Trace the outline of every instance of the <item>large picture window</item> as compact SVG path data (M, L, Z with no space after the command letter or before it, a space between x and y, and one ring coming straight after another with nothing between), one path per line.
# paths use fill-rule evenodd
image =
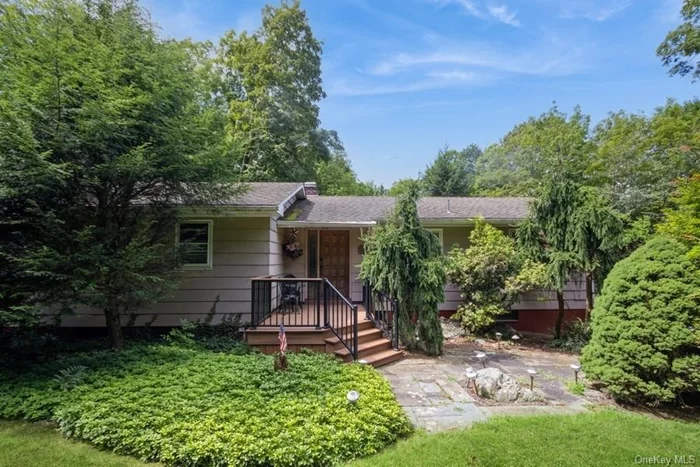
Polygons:
M207 269L212 267L212 221L191 221L183 222L178 225L178 244L182 247L183 261L183 267L187 269Z

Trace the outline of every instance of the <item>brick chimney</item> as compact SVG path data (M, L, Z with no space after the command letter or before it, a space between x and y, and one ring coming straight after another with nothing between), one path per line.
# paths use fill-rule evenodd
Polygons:
M307 196L319 195L318 194L318 190L316 182L304 182L304 189Z

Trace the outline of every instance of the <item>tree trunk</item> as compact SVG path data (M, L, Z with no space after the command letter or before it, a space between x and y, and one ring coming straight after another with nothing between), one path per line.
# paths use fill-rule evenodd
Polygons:
M565 304L563 295L563 291L557 291L556 293L558 305L558 314L556 319L555 328L555 338L557 339L561 337L561 332L564 315L565 309Z
M124 341L121 324L121 316L117 309L109 308L111 309L105 309L106 324L107 326L110 345L113 349L122 350L124 347Z
M586 303L585 320L588 321L590 317L590 314L593 308L594 303L593 290L593 279L591 273L586 273Z

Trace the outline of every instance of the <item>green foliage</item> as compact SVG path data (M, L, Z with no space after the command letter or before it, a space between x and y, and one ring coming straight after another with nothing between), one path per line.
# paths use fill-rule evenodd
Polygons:
M476 218L474 230L470 233L470 247L463 249L456 246L449 252L446 270L449 281L458 287L465 302L458 308L455 318L460 320L465 328L471 332L480 332L494 324L499 315L508 313L509 308L518 298L521 293L544 286L545 273L544 266L525 258L516 250L515 241L496 228L486 223L483 218Z
M325 133L319 129L318 102L325 97L321 77L321 44L314 36L305 13L298 1L289 2L285 0L277 8L267 4L262 10L262 26L253 33L229 31L221 40L218 52L218 63L224 77L221 89L228 100L228 136L244 150L238 163L250 181L261 180L295 181L313 179L315 165L320 159L319 151L326 152Z
M687 177L700 169L700 101L694 100L681 104L669 99L666 105L657 109L651 117L641 114L630 114L623 112L612 113L596 126L592 137L597 149L593 163L588 167L588 183L602 188L611 194L614 205L618 210L631 215L635 219L641 216L650 216L657 222L663 208L667 207L669 198L673 191L673 180L680 177Z
M700 66L695 59L700 52L700 0L684 0L681 13L684 22L677 28L669 33L657 49L657 54L661 59L664 66L670 66L669 73L672 76L677 74L683 76L690 74L694 81L700 77Z
M86 368L81 383L69 391L63 391L53 376L56 363L37 365L19 372L3 371L0 381L0 417L56 420L63 435L86 441L98 447L146 460L158 460L170 465L255 465L288 466L332 465L344 460L375 453L411 431L410 422L395 399L388 382L373 368L357 364L343 365L327 354L289 354L289 371L273 371L273 357L258 354L236 355L181 348L174 346L152 345L132 347L122 352L103 351L66 357L58 363L65 366L81 365ZM348 390L357 390L361 397L354 406L345 399Z
M80 365L72 365L59 371L59 372L54 378L62 390L67 391L72 390L83 382L87 367Z
M582 383L578 383L571 381L570 381L566 383L566 385L568 391L575 395L581 396L584 394L585 390L585 385Z
M518 229L518 241L525 254L532 259L547 265L547 283L556 291L559 309L555 327L555 339L560 338L565 306L562 290L572 274L576 272L583 272L586 276L586 293L589 310L592 304L592 283L594 279L602 283L609 268L616 258L621 245L624 229L622 218L594 188L582 187L573 181L569 174L563 174L547 184L539 197L532 202L529 216Z
M444 287L446 278L442 258L442 247L437 236L423 228L417 214L417 204L420 194L420 187L417 181L409 184L407 192L399 197L394 211L387 220L363 236L365 252L361 265L360 277L370 282L374 288L388 294L398 300L400 339L411 349L417 348L431 355L438 355L442 353L443 337L438 315L438 305L444 301Z
M664 210L664 221L658 225L658 232L672 236L685 244L690 248L688 255L691 260L700 262L700 174L696 174L686 179L680 179L678 182L678 191L670 198L675 208Z
M588 138L590 118L577 107L571 117L554 107L539 117L531 117L525 122L517 125L498 143L487 148L477 162L477 170L476 189L479 194L495 196L532 196L537 195L541 186L557 173L564 171L575 176L582 176L589 164L593 153L591 143Z
M241 330L240 315L229 315L223 317L221 321L214 325L204 322L191 322L183 319L179 328L174 328L165 336L165 340L171 344L180 347L194 349L203 349L216 352L245 353L249 350L243 340L243 336Z
M387 190L387 195L396 197L404 195L408 192L410 188L417 184L421 195L425 195L425 189L422 180L419 180L408 178L404 179L400 179L394 182L392 186Z
M591 328L590 321L586 321L579 319L577 319L567 325L560 338L552 340L549 345L554 348L558 348L566 351L579 353L589 341L591 336Z
M592 315L592 339L583 351L582 361L588 378L599 381L605 385L613 396L621 400L654 404L673 401L697 392L700 387L700 270L686 256L687 248L676 240L657 236L627 258L616 264L608 278Z
M426 168L422 178L425 189L430 196L468 196L471 192L474 183L476 159L483 153L477 145L471 145L461 151L452 150L446 147L440 150L432 164Z
M8 277L17 294L0 285L0 305L12 312L36 305L34 297L56 308L57 301L80 304L104 311L114 346L122 347L121 320L133 310L163 297L177 284L179 259L172 242L177 216L174 201L197 205L225 199L237 192L232 146L224 141L225 107L209 85L216 73L212 68L208 46L160 39L147 13L134 1L22 0L3 5L0 17L0 80L4 84L0 99L0 191L10 223L0 227L3 275ZM32 287L36 290L29 300L24 300ZM25 172L26 160L31 169Z

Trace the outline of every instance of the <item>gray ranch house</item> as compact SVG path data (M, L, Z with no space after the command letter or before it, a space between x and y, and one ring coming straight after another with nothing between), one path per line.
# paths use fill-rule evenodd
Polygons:
M239 315L247 327L246 336L248 343L270 354L277 350L279 325L284 324L291 350L306 348L334 353L344 360L359 359L374 365L381 365L400 358L394 320L396 302L377 291L373 291L357 277L363 253L361 232L374 227L395 205L394 197L328 196L317 195L316 183L252 183L243 195L212 211L193 211L180 224L175 234L178 242L188 242L186 262L180 286L170 297L137 312L133 325L178 326L184 318L191 321L209 319L215 324L228 316ZM483 216L485 220L510 234L514 233L517 223L527 216L528 198L426 197L419 201L418 210L422 223L440 239L446 253L452 245L467 246L475 217ZM521 332L546 333L554 327L557 305L553 293L538 291L524 295L504 320ZM565 292L568 320L584 316L585 294L581 284L571 281ZM103 313L83 309L62 319L62 327L101 327L105 325ZM449 283L445 289L446 301L440 305L440 313L448 317L462 303L459 291Z

